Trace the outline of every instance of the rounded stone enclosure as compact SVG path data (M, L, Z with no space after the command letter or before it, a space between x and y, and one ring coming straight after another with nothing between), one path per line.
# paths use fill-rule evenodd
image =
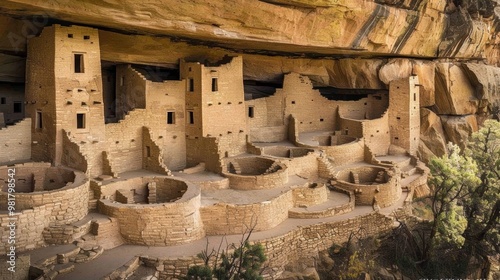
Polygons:
M372 166L363 166L349 169L345 169L337 173L336 178L336 186L355 193L355 205L377 205L381 207L386 207L395 203L399 198L402 192L398 178L398 174L395 173L395 170L388 170L384 168Z
M149 204L174 202L182 198L188 189L188 184L184 181L168 177L137 177L126 180L121 180L100 186L101 197L111 200L111 201L126 204Z
M120 226L120 233L127 243L154 246L167 246L191 242L205 236L202 222L199 211L201 204L201 195L200 190L197 186L178 178L166 177L138 177L114 182L100 186L101 198L98 203L99 212L118 219Z
M53 167L48 163L26 163L13 166L4 166L0 167L0 181L2 184L2 190L0 193L0 210L6 210L8 197L8 191L7 193L9 173L14 173L15 185L15 204L16 211L20 211L37 208L43 206L51 211L46 211L46 216L40 217L40 221L49 220L54 225L59 225L71 223L82 219L88 212L88 202L89 182L84 173L64 167Z
M224 169L222 174L229 179L230 188L244 190L248 190L269 189L282 186L288 182L288 171L286 165L277 161L268 158L260 157L245 157L241 158L237 158L227 159L224 163Z
M54 167L50 166L50 163L31 163L27 164L11 167L6 166L0 167L0 180L2 183L2 191L7 191L9 169L14 169L15 179L15 189L16 193L29 193L55 190L63 188L69 183L75 182L75 171L70 169L59 167Z

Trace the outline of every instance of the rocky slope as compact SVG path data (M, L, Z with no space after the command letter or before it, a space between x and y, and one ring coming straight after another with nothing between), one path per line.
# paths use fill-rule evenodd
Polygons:
M0 5L0 81L18 82L23 80L26 39L40 32L44 25L59 22L93 26L100 29L102 59L106 61L148 64L176 67L179 58L216 60L227 54L243 54L245 79L280 83L284 73L293 71L309 76L315 84L345 88L368 89L385 89L391 80L415 74L419 75L421 87L422 127L421 157L425 159L444 153L444 143L450 140L461 143L469 132L476 129L483 119L498 113L500 105L500 35L500 9L499 0L236 0L232 1L160 0L141 1L129 0L51 0L3 0Z

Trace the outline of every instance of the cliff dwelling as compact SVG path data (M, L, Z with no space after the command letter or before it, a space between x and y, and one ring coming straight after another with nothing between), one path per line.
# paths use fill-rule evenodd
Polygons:
M421 52L407 50L399 38L401 58L376 58L386 50L376 48L378 37L354 38L353 53L369 49L373 58L345 57L343 47L338 47L335 54L313 51L318 57L287 57L272 47L262 54L257 51L264 41L254 41L247 51L227 51L226 47L241 48L237 40L225 46L222 39L212 37L215 47L159 36L155 37L124 26L121 34L116 25L71 23L51 18L26 38L24 55L4 55L22 58L22 79L8 82L0 72L0 220L3 225L16 220L15 247L19 270L25 269L29 279L124 279L143 269L158 279L174 279L186 275L189 267L202 262L196 255L207 246L217 247L222 237L232 243L252 229L251 241L262 244L268 257L264 279L280 279L291 264L303 258L311 258L334 242L345 242L352 231L361 228L368 234L375 234L394 227L395 215L405 215L414 197L426 192L429 169L424 164L456 134L449 128L460 119L473 132L498 99L478 95L475 91L485 79L477 79L479 63L470 63L457 70L453 61L424 61L428 46L423 44ZM0 253L7 256L10 251L9 228L2 226ZM9 207L10 178L16 178L15 215ZM454 83L460 82L474 94L450 94ZM97 261L109 266L91 271ZM298 53L303 47L292 47L288 52ZM0 272L0 278L9 276L6 270ZM311 9L305 4L296 11Z

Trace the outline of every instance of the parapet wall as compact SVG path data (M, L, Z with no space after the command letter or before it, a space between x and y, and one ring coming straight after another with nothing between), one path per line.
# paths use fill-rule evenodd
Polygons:
M181 198L175 202L171 203L143 204L126 204L114 203L110 200L106 199L101 199L98 203L99 212L118 219L120 226L120 232L122 236L128 243L132 244L152 246L168 246L187 243L197 240L205 236L203 225L199 210L201 203L201 197L199 188L191 184L178 179L168 178L160 178L163 180L181 181L187 184L187 190ZM118 188L122 185L118 181ZM109 192L111 188L106 190Z

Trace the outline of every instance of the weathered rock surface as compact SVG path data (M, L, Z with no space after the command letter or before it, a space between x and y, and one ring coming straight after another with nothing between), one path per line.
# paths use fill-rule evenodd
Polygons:
M0 13L17 16L42 15L51 18L75 23L101 27L133 33L180 37L192 40L207 41L227 48L251 51L255 50L282 53L370 55L395 54L419 57L485 57L485 51L492 52L498 51L498 46L494 45L497 32L495 22L498 15L492 12L493 1L467 1L467 9L453 7L452 1L432 0L420 1L312 0L295 0L291 1L273 0L206 1L186 0L181 3L171 0L155 0L151 1L115 0L100 1L90 0L71 1L19 0L3 0ZM489 2L476 9L473 3Z
M447 142L445 137L445 133L443 129L440 117L433 112L423 107L420 111L421 122L420 129L419 158L427 164L434 155L439 157L443 155L447 152L446 147Z
M464 70L472 85L476 91L477 97L482 100L488 100L491 106L496 107L500 107L500 68L482 64L470 63L466 63L462 65Z
M436 63L435 87L436 91L435 98L435 112L438 114L460 115L475 114L479 105L479 101L475 94L475 89L460 66L454 63Z
M318 273L315 268L311 267L306 269L302 272L291 272L285 271L281 277L278 279L283 280L320 280Z
M335 61L331 69L327 69L330 77L330 85L340 88L353 88L376 89L383 89L385 86L378 77L378 72L384 61L379 59L342 59Z
M475 115L469 115L465 116L441 116L441 119L446 136L449 141L459 145L461 149L464 149L467 141L470 135L474 132L478 130L477 120Z

